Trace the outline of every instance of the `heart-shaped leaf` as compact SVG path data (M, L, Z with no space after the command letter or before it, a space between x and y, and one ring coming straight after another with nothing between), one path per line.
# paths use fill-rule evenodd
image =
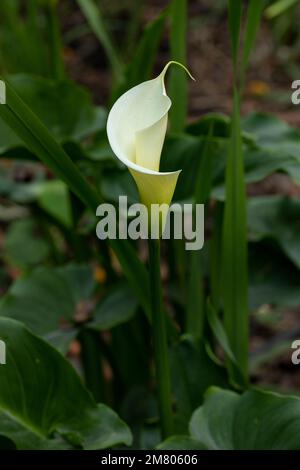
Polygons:
M300 398L291 396L285 396L263 390L250 390L240 395L228 390L223 390L216 388L211 388L208 392L204 405L195 411L190 423L190 429L191 437L211 449L220 450L300 450L299 428L300 424Z
M33 442L40 448L46 448L53 445L53 438L58 435L73 446L89 449L101 449L120 444L131 444L131 434L127 427L110 408L104 405L96 405L88 391L84 388L74 369L58 352L45 342L28 331L21 323L5 318L0 318L0 339L6 343L7 357L6 364L1 366L0 373L0 410L6 418L0 420L0 435L8 436L16 445L20 449L32 448Z

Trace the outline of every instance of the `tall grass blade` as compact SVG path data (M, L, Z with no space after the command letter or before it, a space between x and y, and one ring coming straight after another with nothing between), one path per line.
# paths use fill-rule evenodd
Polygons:
M210 295L212 304L217 313L220 313L221 303L222 291L221 287L222 283L221 266L222 262L222 229L223 225L224 203L218 200L214 209L213 227L212 236L209 242L209 260L210 264L209 268L210 274Z
M40 6L36 0L28 0L26 3L26 11L27 15L26 26L26 31L28 38L30 52L33 62L34 60L35 73L44 76L48 76L48 69L47 50L43 36L40 23Z
M170 70L170 79L169 84L170 96L172 100L172 107L170 111L170 122L172 131L177 132L181 132L185 126L187 113L187 75L179 68L175 67ZM171 59L179 62L186 65L186 39L187 17L187 0L173 0L171 7L171 24L170 39Z
M202 252L197 250L189 254L189 277L187 291L186 327L186 332L197 339L203 339L203 334L205 318L205 304L204 299L205 299L202 267L203 263L203 259Z
M48 26L50 51L51 69L53 78L59 80L65 78L65 69L63 60L61 35L60 30L59 21L57 13L57 0L48 0L48 9L47 14Z
M232 47L234 77L233 106L230 141L228 150L225 187L226 191L226 199L224 215L222 257L222 286L225 329L234 355L237 361L238 367L243 377L243 384L238 377L235 377L242 387L248 380L248 338L249 334L248 313L247 248L246 199L242 142L240 120L240 95L250 54L256 35L263 6L263 2L250 0L249 4L241 69L239 71L239 42L241 23L242 1L228 0L228 13ZM235 374L233 365L228 358L228 366L230 374L233 378Z
M19 46L11 50L11 58L6 49L3 54L4 61L1 65L2 70L11 70L11 67L15 68L17 63L23 70L30 72L35 72L34 54L30 54L30 50L28 46L28 38L24 26L23 20L20 18L19 3L6 0L2 0L0 3L0 12L2 25L1 26L4 35L9 31L9 41L14 41ZM3 41L4 37L0 39Z
M129 24L127 30L127 34L125 51L130 58L132 51L135 47L135 42L137 38L139 30L141 19L142 14L144 7L144 0L131 0L130 13L130 17Z
M237 75L238 55L241 24L242 6L242 0L228 0L228 13L229 27L231 38L231 43L233 62L235 78L236 80Z
M113 102L124 92L138 84L151 78L151 76L161 37L165 24L168 11L166 8L160 15L147 25L127 67L124 76L123 82L118 85L112 94L112 100Z
M223 234L222 275L222 285L224 309L224 325L232 350L245 381L247 381L248 373L248 306L247 283L247 261L246 198L241 136L240 119L240 102L238 90L234 86L233 108L230 140L227 157L226 178L226 200L224 217ZM229 369L232 375L234 372L229 362Z
M266 10L265 14L268 19L272 19L284 13L290 8L294 6L298 3L298 0L278 0L269 6Z
M264 0L250 0L248 7L246 24L243 51L242 57L241 76L241 83L243 87L247 67L251 51L253 47L256 36L260 23L262 13L264 6Z
M187 290L186 330L189 334L193 335L196 339L202 338L205 321L205 298L203 274L203 255L202 251L193 251L188 254L189 258L189 280ZM203 145L202 156L197 172L194 196L194 200L195 204L204 204L209 200L212 178L212 165L211 140L213 133L213 123L209 129L208 135L205 140Z
M122 77L123 71L123 64L116 49L113 44L111 39L106 29L103 18L101 12L100 7L95 4L94 0L76 0L89 25L91 29L98 39L104 50L111 65L112 70L116 81L117 81Z

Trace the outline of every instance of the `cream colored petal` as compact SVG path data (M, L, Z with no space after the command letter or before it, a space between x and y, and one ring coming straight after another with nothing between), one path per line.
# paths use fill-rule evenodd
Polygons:
M163 79L160 74L156 79L141 83L128 91L119 98L113 106L108 116L107 131L110 144L116 156L128 166L135 164L140 165L137 160L137 139L138 141L138 150L141 142L140 136L146 135L158 131L158 135L152 145L152 150L153 160L159 161L160 155L165 134L166 126L162 129L155 125L161 121L164 123L163 117L166 116L171 105L171 100L165 94ZM140 150L139 152L139 160L143 159Z
M113 151L116 155L129 169L137 184L142 202L149 207L153 204L170 204L180 171L172 172L159 172L160 158L167 127L167 120L168 112L171 106L171 100L166 94L164 79L168 67L173 63L180 65L189 73L182 65L175 62L169 62L158 77L135 86L120 97L113 106L108 116L107 129L108 138Z
M167 173L158 173L157 175L149 174L134 170L130 168L130 172L135 180L139 191L141 202L150 208L151 204L170 204L173 196L179 174L180 174L181 170L175 172Z
M161 237L164 230L169 206L171 202L175 189L178 177L181 171L181 170L175 172L167 173L148 174L140 171L129 169L130 172L135 180L139 191L141 203L145 205L148 209L149 214L154 215L154 217L150 219L152 230ZM154 209L154 205L159 205L160 208L156 207L157 213Z
M151 126L147 128L137 132L135 135L136 153L136 163L141 166L147 169L150 169L155 171L159 171L160 159L162 149L165 137L167 127L168 117L166 113L161 119Z

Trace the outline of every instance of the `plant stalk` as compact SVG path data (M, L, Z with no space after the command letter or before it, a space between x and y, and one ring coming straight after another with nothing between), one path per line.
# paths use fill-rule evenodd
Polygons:
M164 439L172 434L173 423L171 397L171 383L169 362L166 329L166 320L164 314L162 303L162 291L160 271L160 240L149 238L148 244L149 248L150 285L151 297L152 329L155 365L158 397L160 418L162 433L162 438Z
M106 387L103 375L101 358L102 354L99 335L98 333L88 329L82 329L80 336L80 340L82 348L82 361L84 372L85 382L87 386L92 393L97 403L98 402L106 402L105 389Z

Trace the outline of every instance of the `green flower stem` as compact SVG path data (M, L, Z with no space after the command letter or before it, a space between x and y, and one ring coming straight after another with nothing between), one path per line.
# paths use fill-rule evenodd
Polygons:
M162 291L160 271L160 240L149 238L148 244L149 248L150 285L151 299L152 329L155 365L159 407L162 435L163 440L172 434L173 423L171 397L171 384L168 352L166 328L166 319L164 315L162 300Z
M80 341L82 348L82 361L86 386L92 393L97 403L98 402L106 402L106 389L105 380L103 375L101 355L102 356L99 333L88 329L83 328L80 334Z

